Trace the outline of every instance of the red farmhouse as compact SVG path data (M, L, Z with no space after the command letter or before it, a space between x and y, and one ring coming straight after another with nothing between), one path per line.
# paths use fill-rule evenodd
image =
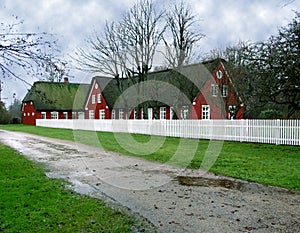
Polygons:
M218 59L197 64L185 66L180 69L169 69L148 73L146 81L142 83L142 86L137 85L137 76L133 79L122 79L118 80L106 77L93 77L90 88L85 104L85 112L86 118L91 119L169 119L243 119L243 104L235 89L231 79L225 69L224 61Z
M36 125L36 119L73 119L84 118L84 101L86 97L89 85L85 84L79 84L69 83L67 79L64 80L66 81L62 83L54 82L45 82L39 81L34 83L34 84L25 97L22 102L22 118L23 124Z

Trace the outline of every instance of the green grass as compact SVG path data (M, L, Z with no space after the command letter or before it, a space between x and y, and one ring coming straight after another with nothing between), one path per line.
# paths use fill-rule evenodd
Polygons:
M138 219L133 216L128 216L124 211L110 208L100 201L89 197L77 194L70 190L65 189L66 182L56 179L50 179L45 176L43 168L39 165L28 160L11 149L1 144L0 145L0 223L0 232L100 232L131 232L133 226L137 224L143 224Z
M289 146L273 145L253 143L224 142L221 152L217 160L211 168L210 171L215 173L251 181L287 188L293 190L300 190L300 147L294 146ZM168 162L172 157L177 149L181 139L177 138L167 137L163 146L153 153L146 155L142 155L130 152L120 146L113 133L105 132L76 131L76 141L95 146L101 146L105 149L127 155L142 157L146 159L163 163ZM46 128L29 126L15 125L1 126L2 130L3 129L27 132L44 136L70 140L74 140L73 131L71 130ZM175 165L187 166L194 169L199 168L210 141L204 140L183 139L183 145L198 143L197 150L190 164L186 164L185 157L194 154L187 149L185 153L172 160ZM134 139L144 144L150 140L150 136L146 135L132 135Z

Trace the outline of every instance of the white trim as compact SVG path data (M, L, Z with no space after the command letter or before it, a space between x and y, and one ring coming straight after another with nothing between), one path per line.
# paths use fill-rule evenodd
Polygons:
M102 100L102 95L103 94L99 93L97 95L97 103L101 103L102 102L101 98Z
M64 119L68 119L68 112L63 112L63 115Z
M86 100L85 106L85 110L88 110L88 104L92 94L94 87L96 83L96 79L94 79L94 81L92 85L92 88L90 88L90 93L89 91L88 98Z
M103 120L104 118L105 120L105 109L100 109L99 112L99 119Z
M118 113L119 119L124 119L124 111L121 107L121 109L119 109L119 115Z
M47 113L45 112L41 112L41 119L47 119ZM43 116L44 116L44 117L43 118Z
M201 118L203 120L209 120L210 118L210 105L202 105Z
M59 119L59 113L57 111L53 111L52 113L51 111L51 119Z
M95 114L94 110L89 110L89 119L95 119Z
M166 120L167 116L167 108L165 107L160 107L160 115L159 113L160 120Z
M216 84L211 84L211 94L213 97L217 97L218 95L218 85Z

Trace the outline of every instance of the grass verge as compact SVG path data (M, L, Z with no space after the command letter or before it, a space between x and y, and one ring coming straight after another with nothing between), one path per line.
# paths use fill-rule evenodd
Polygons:
M39 165L28 160L11 149L1 144L0 145L0 223L0 232L100 232L132 232L133 226L141 225L138 219L133 216L128 216L125 212L115 209L110 208L100 201L89 197L77 194L70 190L65 190L65 181L45 177L43 168Z
M241 179L282 187L292 190L300 190L300 147L294 146L271 145L267 144L232 142L224 142L220 155L210 170L212 172ZM180 138L167 137L161 147L153 153L146 155L141 155L129 152L118 143L113 133L103 132L76 131L76 141L87 144L97 146L101 145L104 149L120 153L126 155L132 155L163 163L169 161L176 151L180 142ZM0 128L8 130L19 131L50 137L68 140L74 140L73 130L47 128L19 125L0 126ZM198 144L197 150L190 164L181 164L180 157L177 165L186 166L190 168L196 169L200 167L202 161L209 142L208 140L196 140ZM150 140L150 136L146 135L133 135L134 139L140 142L145 143ZM195 143L194 139L185 139L186 144L191 143ZM185 156L189 156L188 150ZM98 137L93 137L94 133Z

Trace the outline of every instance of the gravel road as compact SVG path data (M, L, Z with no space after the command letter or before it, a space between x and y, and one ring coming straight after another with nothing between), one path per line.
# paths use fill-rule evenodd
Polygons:
M29 159L43 163L48 169L47 176L54 178L64 178L71 182L75 191L103 199L109 203L117 203L129 209L143 217L156 226L159 232L300 232L300 195L287 190L220 176L208 173L204 175L196 170L183 170L166 165L159 164L132 157L125 156L72 142L48 138L22 133L4 131L0 130L0 141L20 152ZM144 231L151 231L149 228Z

